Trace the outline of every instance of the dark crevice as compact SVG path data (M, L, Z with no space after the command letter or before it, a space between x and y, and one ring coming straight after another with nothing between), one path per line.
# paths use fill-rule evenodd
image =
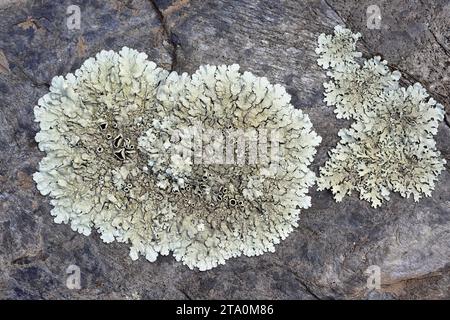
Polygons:
M338 11L326 0L324 0L324 3L336 14L345 25L347 24L346 22L346 18L345 20Z
M295 279L296 279L306 292L314 298L318 300L322 300L318 295L314 293L314 292L306 282L295 272L285 265L281 265L277 263L275 263L276 266L288 272L292 275L293 275Z
M449 116L446 114L445 114L444 118L444 122L450 129L450 123Z
M385 290L388 289L393 286L400 284L405 284L413 282L418 282L431 279L436 278L442 277L445 273L449 271L448 267L444 266L444 267L434 271L421 275L414 276L409 278L398 279L398 280L385 283L381 283L381 287Z
M48 256L44 254L42 250L37 253L38 254L32 255L28 255L22 256L11 261L11 264L18 265L25 265L30 264L36 261L45 261L48 257Z
M429 30L433 38L438 45L442 50L446 56L450 57L450 50L443 44L441 42L434 32L430 29ZM449 118L448 117L447 112L444 117L444 123L450 128ZM444 99L448 97L445 97L445 96L432 91L430 91L427 87L427 89L435 95L437 95L441 97L441 99Z
M31 82L35 87L45 87L48 89L50 88L50 84L46 82L40 82L35 79L24 70L20 65L20 64L15 61L11 61L16 65L14 67L19 71L21 76L27 80Z
M434 39L435 41L443 51L445 54L446 55L450 57L450 50L443 44L442 43L436 35L432 30L433 29L429 29L429 31Z
M293 275L305 290L305 291L316 299L319 300L321 300L321 298L312 291L312 290L307 283L300 278L296 273L291 270L287 268L284 269L286 270Z
M150 0L150 2L153 8L158 16L159 19L163 30L168 42L172 48L170 53L171 55L171 71L174 71L177 66L178 62L177 59L177 51L179 44L174 40L175 38L167 24L166 18L156 3L155 0Z
M195 300L183 289L179 289L178 287L178 291L183 294L186 299L189 300Z

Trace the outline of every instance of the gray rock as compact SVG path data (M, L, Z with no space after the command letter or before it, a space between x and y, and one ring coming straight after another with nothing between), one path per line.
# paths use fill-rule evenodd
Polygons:
M66 9L72 2L9 0L0 6L0 49L8 61L9 69L0 70L0 298L19 299L154 299L247 298L264 299L347 299L450 298L450 174L448 164L431 196L418 203L396 196L377 210L353 195L337 205L328 191L319 192L312 188L313 207L303 211L300 225L277 249L275 253L252 258L244 257L229 260L227 264L206 272L191 271L168 255L151 264L143 259L134 262L129 259L127 246L122 244L104 244L96 234L88 237L75 233L68 226L52 223L49 199L38 194L31 176L43 154L37 148L34 137L38 127L33 121L33 106L47 90L52 77L76 70L84 59L103 49L117 50L126 45L145 52L159 65L181 72L193 72L201 64L240 64L242 69L268 78L271 82L284 84L292 96L292 104L309 114L317 132L324 138L313 166L317 170L327 159L327 152L338 142L337 131L350 123L335 119L332 107L326 107L322 101L324 73L316 64L315 46L317 35L343 23L364 35L361 50L368 55L380 54L403 73L406 83L420 81L449 110L449 86L450 11L446 1L383 1L380 5L382 19L380 30L367 29L366 9L373 1L364 1L224 0L193 0L78 1L81 11L81 30L67 30ZM81 268L81 290L69 290L66 285L66 268L73 263ZM450 127L442 123L437 139L439 148L450 164ZM381 270L381 289L368 289L366 269L374 264Z

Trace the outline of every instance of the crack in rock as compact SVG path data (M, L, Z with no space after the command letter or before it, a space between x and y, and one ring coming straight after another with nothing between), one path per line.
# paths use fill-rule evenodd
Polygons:
M157 15L168 42L170 45L172 49L170 55L171 53L171 61L172 59L171 67L171 71L174 71L177 66L178 62L177 52L179 44L174 40L175 38L168 25L167 26L167 21L166 17L159 7L155 1L156 0L149 0L151 4Z

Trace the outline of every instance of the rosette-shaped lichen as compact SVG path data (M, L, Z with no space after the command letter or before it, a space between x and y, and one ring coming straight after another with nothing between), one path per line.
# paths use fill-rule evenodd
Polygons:
M331 158L321 170L321 175L319 179L319 185L321 189L327 188L332 190L336 201L341 201L345 195L349 195L353 191L359 192L360 198L371 202L374 207L380 206L383 200L389 200L390 191L399 192L404 198L412 195L417 202L423 195L430 196L437 177L443 169L443 162L438 151L435 150L434 146L423 143L400 143L394 139L381 140L380 136L375 136L371 132L366 133L356 124L349 129L344 129L339 132L341 140L335 149L330 152Z
M341 118L348 119L352 118L357 119L365 115L366 112L370 112L373 104L379 102L383 97L379 94L386 90L397 89L400 76L399 71L390 72L386 65L388 63L379 57L375 57L365 61L363 65L355 63L349 65L341 71L329 71L327 74L333 79L324 84L325 92L325 97L324 101L329 105L334 105L337 118Z
M349 52L347 43L352 43L359 35L352 35L350 30L343 31L342 27L336 27L334 36L326 36L328 46L323 50L323 35L319 39L320 54L329 58L328 49L335 56L338 51L349 58L338 58L348 62L332 68L327 74L331 77L331 81L325 84L325 101L329 105L335 105L337 117L356 120L350 129L342 129L339 133L341 139L336 148L330 152L330 159L320 170L321 175L318 180L319 189L331 189L337 201L341 201L345 195L350 194L353 190L359 192L360 198L370 201L374 207L381 205L382 201L389 199L390 191L399 192L404 198L412 195L416 202L424 195L430 196L438 176L443 169L445 163L436 147L434 137L437 132L439 122L443 120L444 114L443 107L430 97L423 87L417 83L407 88L400 87L398 83L400 76L398 71L390 72L385 62L378 57L363 61L362 65L353 60L355 53ZM318 61L322 65L323 56Z
M355 62L355 58L359 58L363 55L356 50L356 46L357 40L361 37L360 33L353 34L350 30L338 25L334 29L334 35L321 34L318 39L318 46L315 51L320 55L317 63L325 69L331 68L339 71L344 69L349 65L353 65Z
M136 259L142 254L150 261L173 252L174 257L188 266L206 270L223 263L229 258L243 254L251 256L274 250L274 246L287 236L297 224L300 208L310 207L308 188L315 182L315 175L308 169L320 140L313 130L309 118L290 104L290 97L282 86L270 84L266 78L259 78L247 72L240 74L238 66L203 66L193 75L168 73L147 60L145 54L124 47L120 53L102 51L94 58L88 59L76 73L54 78L49 93L39 100L34 114L42 129L36 136L40 149L46 153L34 178L41 193L50 196L56 223L70 223L73 229L86 235L96 228L105 242L120 241L131 245L130 257Z
M444 110L442 105L436 103L434 99L430 98L426 90L418 82L414 85L385 92L380 99L374 102L369 111L365 112L362 120L366 125L365 131L370 130L379 137L382 142L392 140L397 143L423 143L431 148L435 147L434 135L437 134L439 122L443 120L444 116Z

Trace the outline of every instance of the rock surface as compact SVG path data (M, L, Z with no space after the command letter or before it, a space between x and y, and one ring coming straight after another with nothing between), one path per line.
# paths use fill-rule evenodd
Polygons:
M450 5L448 1L396 1L288 0L190 0L119 1L81 0L77 2L81 10L81 30L69 30L66 25L68 1L44 1L9 0L0 2L0 202L0 298L17 299L178 299L286 299L360 298L365 299L425 298L450 298L450 130L448 123L450 108ZM303 211L300 225L277 249L275 253L252 258L244 257L229 260L227 264L206 272L191 271L168 255L151 264L143 259L134 262L129 259L127 246L123 244L104 244L96 234L86 237L72 231L69 226L54 224L50 213L49 199L39 194L31 177L42 155L33 138L39 127L33 121L33 108L39 97L45 94L52 77L74 71L88 57L103 49L119 50L124 45L143 51L160 66L180 72L193 72L201 64L240 64L242 69L285 85L292 96L292 103L310 115L316 130L324 138L313 166L317 170L327 159L327 151L338 142L337 131L349 123L335 119L332 108L321 103L325 73L316 65L315 42L321 32L331 32L335 24L343 24L364 35L360 49L367 55L380 54L404 75L406 83L420 81L447 109L447 123L442 123L437 137L438 146L448 163L431 197L418 202L396 196L376 210L353 195L337 205L328 191L319 192L312 188L312 208ZM66 285L66 268L73 263L81 268L81 290L70 290ZM381 29L367 29L367 8L374 3L380 7ZM381 270L381 289L368 289L366 269L374 264Z

